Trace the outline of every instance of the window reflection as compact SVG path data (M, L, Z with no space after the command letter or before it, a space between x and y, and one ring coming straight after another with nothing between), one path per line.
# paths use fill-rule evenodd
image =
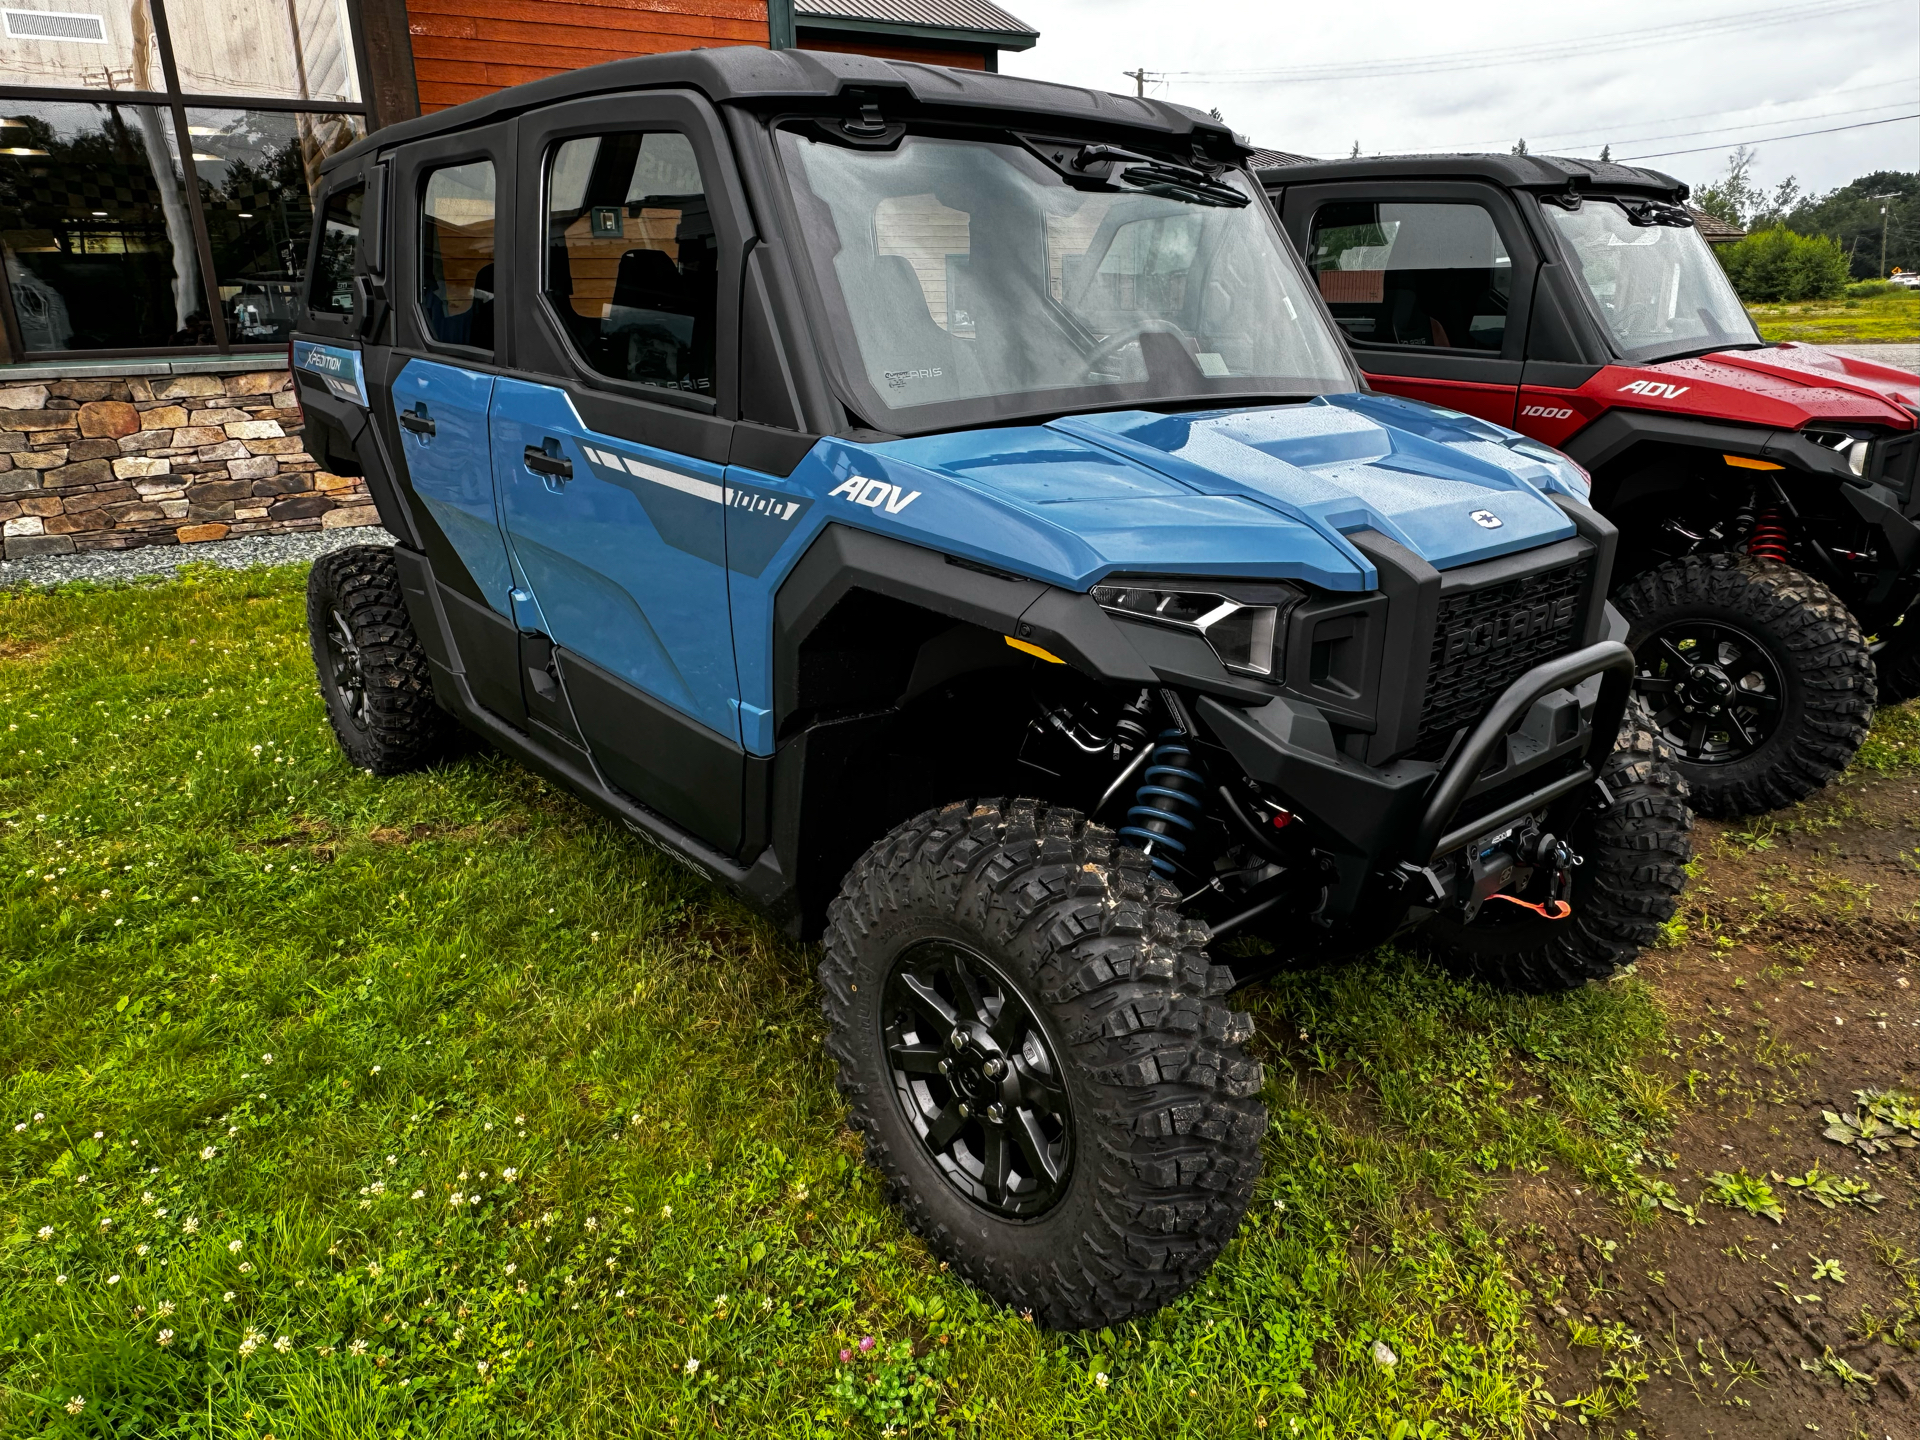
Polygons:
M167 0L166 11L181 88L186 93L355 102L360 99L346 0Z
M0 246L24 344L28 351L206 345L213 343L180 173L172 157L171 126L164 111L150 106L8 101L0 127Z
M200 186L221 303L232 344L274 343L290 335L312 228L312 194L323 160L362 137L364 124L358 116L192 108L187 113L194 171Z
M163 90L162 72L150 11L143 0L9 0L0 14L0 84L119 90Z

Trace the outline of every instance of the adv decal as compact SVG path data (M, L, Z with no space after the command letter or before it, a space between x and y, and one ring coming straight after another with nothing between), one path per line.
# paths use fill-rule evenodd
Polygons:
M335 397L366 408L368 400L361 368L361 356L357 349L297 340L293 345L292 362L294 367L319 377Z
M888 514L898 514L923 493L917 490L903 495L899 486L885 481L854 475L828 493L830 498L843 497L854 503L875 509L884 508Z
M1645 380L1637 380L1620 387L1621 393L1633 393L1652 398L1677 399L1692 387L1686 386L1676 386L1668 383Z

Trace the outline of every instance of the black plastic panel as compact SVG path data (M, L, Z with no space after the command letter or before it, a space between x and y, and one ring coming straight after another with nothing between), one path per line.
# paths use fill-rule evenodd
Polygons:
M744 755L739 746L567 650L555 652L573 710L599 769L616 788L724 853L735 853L741 840Z

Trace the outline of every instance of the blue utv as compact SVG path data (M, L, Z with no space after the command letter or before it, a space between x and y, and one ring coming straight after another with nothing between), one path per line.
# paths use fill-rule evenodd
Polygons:
M632 59L539 81L378 132L324 165L308 295L292 353L311 448L329 471L364 475L397 545L337 550L313 569L308 616L322 690L345 753L379 775L432 763L464 726L824 947L820 973L831 1055L868 1154L933 1252L991 1295L1056 1327L1101 1326L1154 1310L1192 1285L1236 1229L1255 1185L1265 1115L1250 1023L1227 992L1277 967L1361 952L1402 934L1487 980L1540 991L1607 976L1651 941L1681 888L1690 824L1676 772L1628 707L1633 661L1605 596L1617 538L1572 462L1506 428L1368 390L1226 127L1187 108L1001 76L845 55L727 49Z

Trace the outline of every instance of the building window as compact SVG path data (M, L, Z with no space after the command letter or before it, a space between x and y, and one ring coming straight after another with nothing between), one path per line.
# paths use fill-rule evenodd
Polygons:
M363 86L347 0L0 0L0 259L6 279L0 314L16 358L184 349L222 352L284 346L302 285L313 224L313 194L322 161L366 134Z

